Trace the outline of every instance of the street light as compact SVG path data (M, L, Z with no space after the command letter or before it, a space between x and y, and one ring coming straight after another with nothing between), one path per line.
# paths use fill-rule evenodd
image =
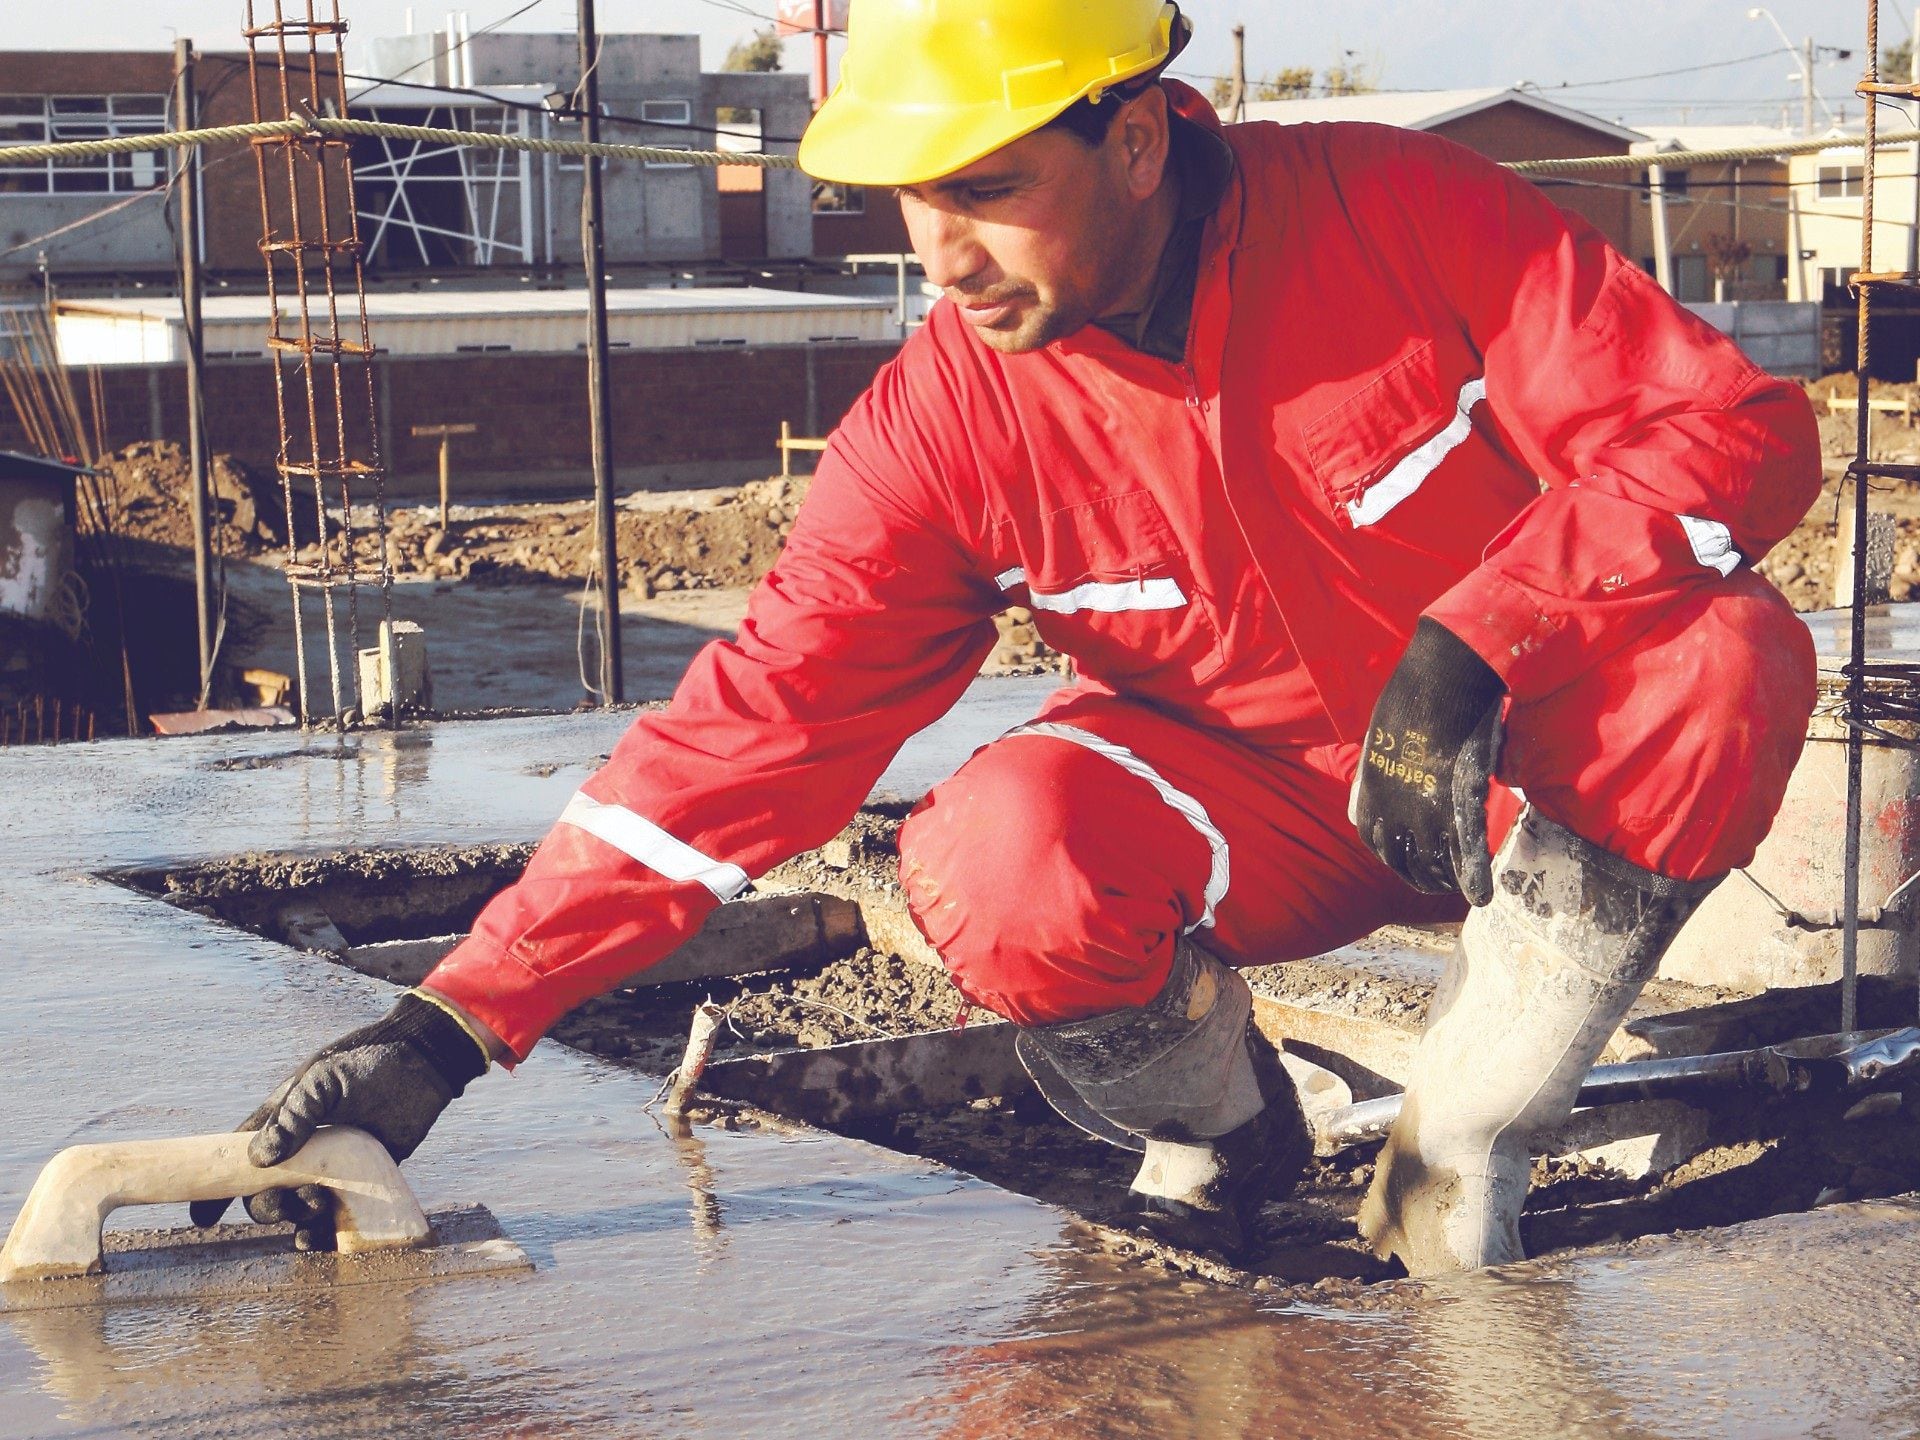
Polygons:
M1813 69L1813 45L1810 38L1804 47L1796 46L1771 11L1763 7L1754 7L1747 10L1748 21L1764 19L1771 24L1786 50L1793 55L1800 70L1803 87L1803 127L1810 135L1814 129L1813 108L1817 100L1830 123L1834 120L1833 111L1818 94Z

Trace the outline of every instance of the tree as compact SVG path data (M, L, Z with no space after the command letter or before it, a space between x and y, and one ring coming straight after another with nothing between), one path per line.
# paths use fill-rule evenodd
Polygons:
M1744 239L1736 239L1724 232L1715 232L1704 237L1700 244L1715 283L1715 301L1727 299L1727 286L1743 278L1745 269L1753 254L1752 246Z
M1883 47L1880 68L1880 78L1884 81L1905 82L1911 77L1912 47L1913 43L1911 37L1904 41Z
M782 66L783 49L781 41L772 26L757 31L749 38L736 42L729 50L722 64L722 71L764 73L779 71Z
M1330 67L1322 75L1323 92L1330 96L1348 96L1374 93L1378 88L1369 66L1355 58L1351 51L1343 62Z
M1304 98L1312 93L1314 73L1311 67L1287 67L1278 71L1271 78L1258 82L1253 88L1257 99L1285 99Z

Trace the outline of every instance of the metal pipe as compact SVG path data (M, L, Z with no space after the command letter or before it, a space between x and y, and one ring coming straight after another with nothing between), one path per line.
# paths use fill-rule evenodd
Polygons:
M202 282L200 269L198 207L199 149L183 152L176 172L177 240L186 361L186 393L189 463L189 499L194 557L195 617L199 662L198 709L206 708L211 685L213 650L207 463L203 390ZM175 123L182 129L197 128L193 42L181 37L175 42Z
M598 545L601 640L599 683L601 703L608 706L624 699L618 600L618 550L611 466L610 408L601 159L594 155L583 160L582 236L589 300L588 387L590 435ZM593 0L578 0L578 32L581 79L577 103L582 115L583 139L592 144L599 140L598 44Z
M1635 1061L1594 1067L1581 1087L1575 1106L1582 1108L1663 1099L1695 1100L1718 1094L1743 1093L1758 1096L1815 1093L1867 1092L1897 1087L1920 1075L1920 1026L1891 1032L1863 1041L1855 1034L1823 1035L1749 1050ZM1394 1094L1331 1110L1311 1119L1318 1151L1327 1154L1385 1138L1400 1113L1405 1095Z

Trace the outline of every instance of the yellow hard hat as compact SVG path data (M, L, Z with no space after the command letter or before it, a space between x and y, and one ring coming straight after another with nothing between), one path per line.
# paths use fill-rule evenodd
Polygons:
M912 185L950 174L1042 126L1077 101L1156 68L1168 59L1178 6L1164 0L853 0L838 84L802 137L798 163L806 173L828 182L869 186Z

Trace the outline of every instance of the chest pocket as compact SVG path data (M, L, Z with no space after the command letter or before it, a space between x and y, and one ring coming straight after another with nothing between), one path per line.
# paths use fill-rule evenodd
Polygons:
M1019 546L1024 561L995 577L1012 604L1029 606L1037 631L1049 646L1073 657L1084 675L1108 683L1162 676L1171 682L1207 680L1223 667L1222 647L1209 600L1196 590L1192 569L1154 497L1142 489L1049 512L1039 518L1036 533Z
M1485 378L1473 378L1460 385L1443 382L1434 345L1431 340L1360 388L1354 395L1304 427L1303 438L1310 464L1337 523L1357 530L1376 524L1420 489L1442 462L1473 435L1473 409L1486 398Z

